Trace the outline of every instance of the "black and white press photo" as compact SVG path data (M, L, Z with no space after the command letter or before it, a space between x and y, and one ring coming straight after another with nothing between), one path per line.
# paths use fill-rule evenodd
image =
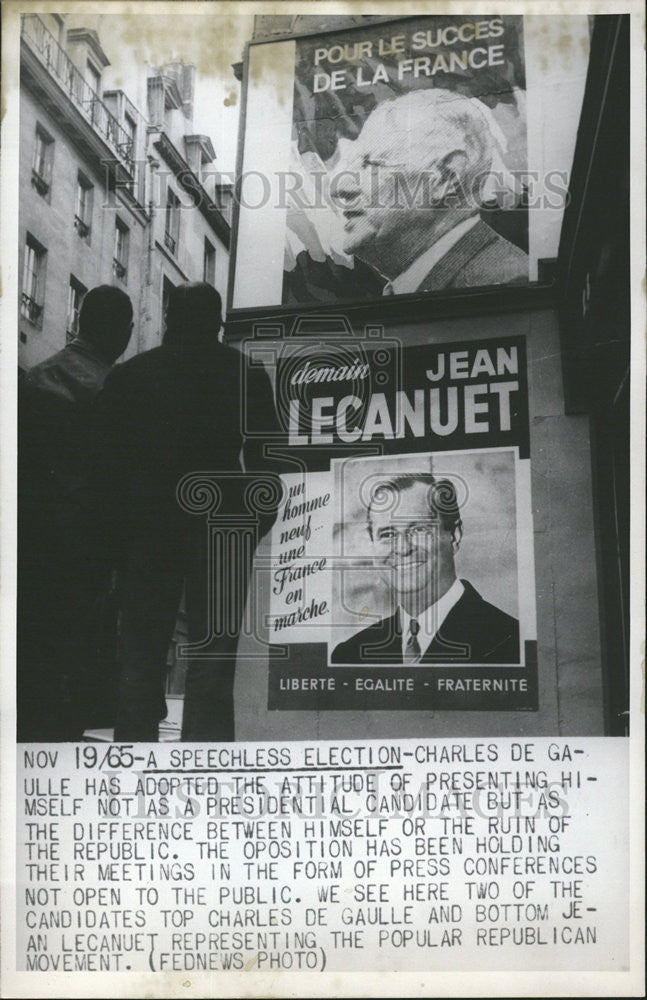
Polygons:
M592 21L576 12L566 21L569 59L543 62L552 27L538 14L299 20L233 18L208 61L206 40L195 47L189 11L178 34L141 11L142 40L118 14L20 15L18 457L17 727L19 741L240 739L296 735L288 712L297 709L297 732L308 733L313 711L326 733L330 711L345 710L348 730L400 734L433 732L622 732L627 689L617 625L625 587L609 592L601 622L597 600L600 550L595 518L620 532L622 489L600 505L593 486L609 478L581 460L594 438L575 407L579 372L557 318L559 274L575 260L567 245L583 131L577 128L591 98ZM445 583L420 612L442 600L473 601L474 634L450 636L470 649L443 664L441 622L415 622L434 664L428 679L419 669L404 701L379 689L301 685L298 678L353 665L390 672L392 660L357 649L350 626L383 624L394 643L406 624L395 580L384 582L370 516L357 554L375 560L367 592L352 595L357 572L349 562L346 483L354 463L409 455L443 488L443 465L457 460L466 492L464 541L442 533L457 548ZM473 678L461 693L457 672L506 666L506 686L484 691ZM498 518L511 511L504 542L489 537L478 492L489 493ZM599 458L626 476L626 448L620 436ZM223 68L225 39L246 50L243 62ZM470 567L487 549L490 577ZM407 504L421 484L396 493ZM452 684L438 672L452 662ZM486 605L511 618L492 619Z
M63 4L5 0L2 12L2 331L0 467L1 997L282 997L637 996L644 987L644 782L645 60L643 11L634 0L407 5L257 0L92 0Z

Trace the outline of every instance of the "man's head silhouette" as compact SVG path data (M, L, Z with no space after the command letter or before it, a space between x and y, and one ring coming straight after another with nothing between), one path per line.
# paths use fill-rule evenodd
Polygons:
M222 303L220 295L214 287L205 282L183 284L172 289L169 296L166 318L166 327L164 337L164 344L177 345L195 343L216 342L222 325Z
M133 310L130 298L122 289L111 285L100 285L88 291L83 298L79 315L79 327L78 336L80 340L92 346L101 357L111 363L117 360L125 350L129 342L133 326Z

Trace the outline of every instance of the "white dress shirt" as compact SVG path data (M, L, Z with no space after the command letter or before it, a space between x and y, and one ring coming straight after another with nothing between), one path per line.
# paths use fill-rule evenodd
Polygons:
M388 281L383 290L383 295L404 294L416 291L434 266L441 260L458 241L478 223L480 216L476 214L462 221L445 233L425 251L403 272L392 281Z
M458 602L463 594L465 589L460 580L456 579L447 592L438 600L418 615L416 619L419 624L419 631L417 636L422 658L443 623L452 609ZM404 657L410 632L410 623L413 617L407 613L402 606L399 606L398 611L402 628L402 651Z

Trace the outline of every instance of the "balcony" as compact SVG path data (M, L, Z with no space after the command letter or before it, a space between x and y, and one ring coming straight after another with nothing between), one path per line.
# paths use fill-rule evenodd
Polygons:
M22 316L27 318L32 324L37 324L42 314L43 306L37 303L35 299L23 292L21 295L21 304L20 311Z
M113 260L113 272L116 277L122 280L125 278L127 271L126 267L116 256Z
M75 308L68 317L66 333L66 343L70 343L76 339L78 335L79 323L79 317L80 309Z
M37 14L29 14L22 17L21 30L21 39L58 84L77 110L106 144L131 176L134 172L134 157L133 140L87 82Z
M49 191L50 186L48 181L36 170L32 168L32 175L31 182L32 184L41 196L45 197Z
M90 232L90 227L82 218L75 214L74 221L74 226L78 233L80 237L86 239Z

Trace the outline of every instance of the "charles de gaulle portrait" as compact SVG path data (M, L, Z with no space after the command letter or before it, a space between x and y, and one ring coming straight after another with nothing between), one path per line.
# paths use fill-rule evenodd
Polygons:
M384 294L400 294L501 284L520 284L530 280L527 253L495 231L482 217L482 198L498 152L497 126L488 107L478 99L440 88L418 90L382 102L369 114L356 140L341 139L331 196L343 218L343 250L381 276Z
M383 586L389 590L395 613L368 626L334 648L331 658L332 664L519 664L519 623L515 618L485 600L468 580L456 577L455 557L463 538L463 525L455 486L450 479L436 479L431 472L399 474L376 483L371 490L366 515L366 530L372 545L373 569L378 572Z

